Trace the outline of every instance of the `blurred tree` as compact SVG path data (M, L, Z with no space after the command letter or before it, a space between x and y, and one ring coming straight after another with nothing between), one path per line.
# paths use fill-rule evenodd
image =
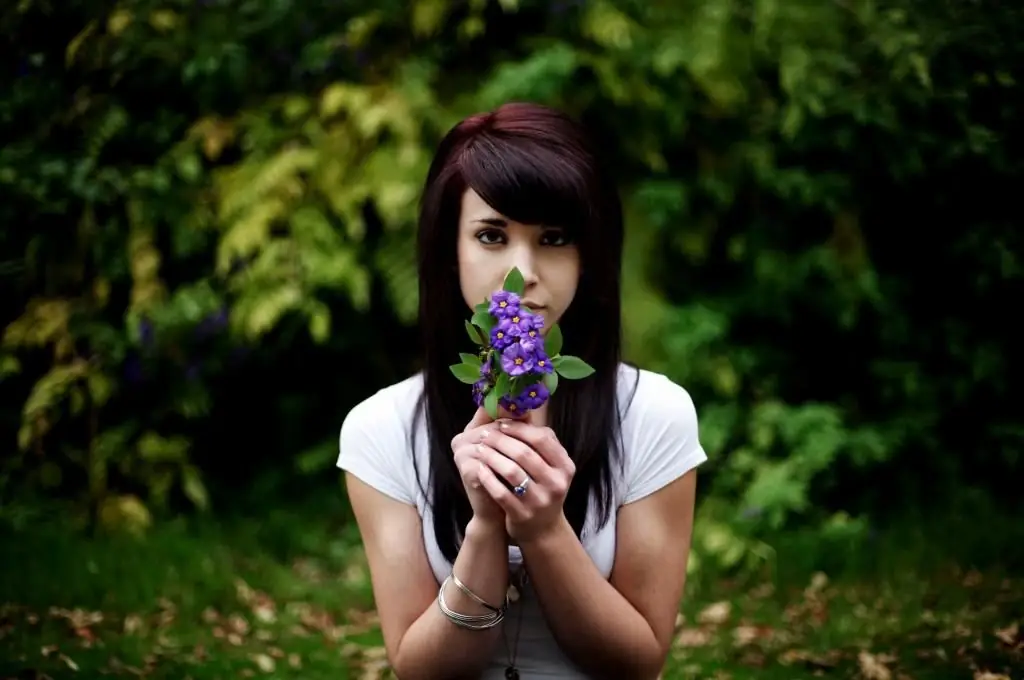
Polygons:
M712 481L698 526L697 555L730 566L753 564L771 554L758 541L764 530L810 521L837 531L862 531L864 513L885 513L978 486L1016 503L1024 431L1011 404L1011 352L1022 337L1008 321L1021 283L1021 237L1010 216L1020 164L1020 8L906 1L787 3L776 0L598 1L349 3L219 0L198 3L21 1L2 26L19 57L0 94L0 119L12 141L0 153L2 276L14 293L6 298L0 400L17 411L17 450L4 479L31 480L97 510L120 494L144 494L154 509L180 497L204 508L210 476L239 483L287 455L306 473L324 473L334 461L337 428L348 405L416 368L408 337L416 310L413 234L418 195L434 145L460 117L518 98L547 102L578 116L599 135L626 197L629 231L625 266L628 358L685 384L698 403Z

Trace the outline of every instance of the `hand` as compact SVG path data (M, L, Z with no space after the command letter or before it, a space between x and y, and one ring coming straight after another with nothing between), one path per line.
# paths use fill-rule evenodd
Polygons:
M481 444L476 454L487 466L479 470L479 479L490 496L504 511L506 519L506 529L510 537L518 543L530 540L558 527L565 520L563 505L575 472L575 465L550 428L536 426L527 421L501 419L499 423L499 430L488 434L485 444ZM498 475L514 487L529 479L525 493L518 497L503 484Z
M500 527L505 524L505 513L501 507L482 486L479 474L480 469L486 466L481 462L477 448L480 442L492 431L497 431L497 426L484 409L480 408L462 433L453 438L451 445L455 461L476 520L486 525Z

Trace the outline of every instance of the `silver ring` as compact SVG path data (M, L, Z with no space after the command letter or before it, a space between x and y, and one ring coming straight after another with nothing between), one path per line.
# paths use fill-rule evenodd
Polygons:
M526 492L531 479L527 475L521 483L513 488L513 493L518 497L522 497Z

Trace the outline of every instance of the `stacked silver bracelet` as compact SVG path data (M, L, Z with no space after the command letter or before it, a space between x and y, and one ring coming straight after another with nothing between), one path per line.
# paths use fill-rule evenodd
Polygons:
M499 608L487 603L470 590L452 573L442 584L439 590L437 601L439 607L443 614L456 625L462 628L473 630L484 630L494 627L504 619L509 603L507 593L504 602ZM455 612L448 607L444 596L445 589L449 582L453 583L465 594L471 599L488 609L492 613L481 615L468 615Z

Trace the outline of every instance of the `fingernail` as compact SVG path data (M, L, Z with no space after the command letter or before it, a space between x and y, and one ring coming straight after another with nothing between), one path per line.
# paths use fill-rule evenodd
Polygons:
M488 435L489 431L488 429L483 429L480 435L480 439L485 439Z
M499 427L503 430L504 430L508 429L509 425L510 425L508 421L502 420L503 421L499 421Z

